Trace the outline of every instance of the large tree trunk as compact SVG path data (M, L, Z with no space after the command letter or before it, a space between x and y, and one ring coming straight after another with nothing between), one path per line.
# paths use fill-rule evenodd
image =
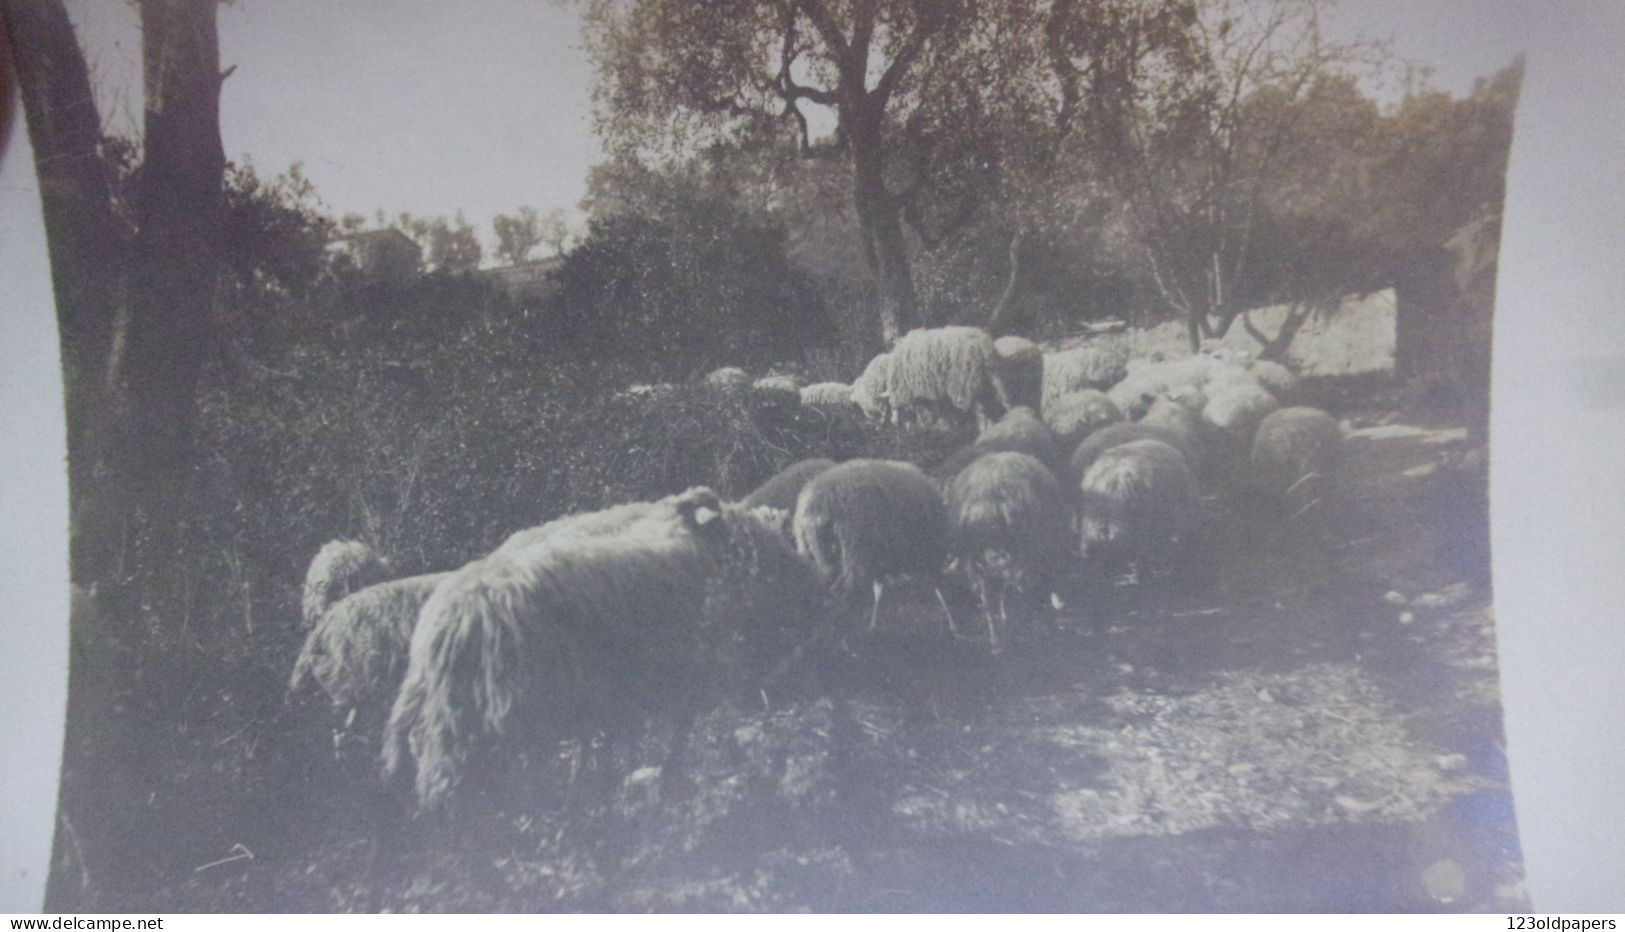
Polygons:
M103 519L102 512L109 512L98 440L106 435L109 413L104 383L114 323L121 303L126 254L123 227L115 215L108 173L99 151L102 132L85 61L61 0L6 0L0 7L22 96L41 195L56 302L66 405L71 519L71 565L76 582L105 578L117 553L120 521Z
M883 340L889 346L918 323L918 310L902 222L896 200L885 184L884 175L885 155L880 112L868 98L843 106L843 117L853 165L854 183L854 204L865 246L864 253L871 272L875 276L881 298L880 327Z
M134 199L138 230L128 294L130 307L120 351L111 363L120 416L114 470L161 538L169 532L191 462L198 376L211 344L211 320L216 294L224 157L219 124L220 71L216 26L216 0L141 0L144 96L144 154ZM153 556L162 561L170 555L160 538Z
M215 289L224 160L218 114L220 80L214 0L141 0L145 94L144 157L132 194L134 233L127 236L114 211L112 186L99 154L100 128L84 58L61 0L0 0L34 145L54 281L66 383L76 581L108 583L70 623L73 644L57 835L46 897L53 908L70 909L92 897L91 877L104 891L145 882L160 810L152 806L151 747L131 725L133 710L115 711L114 700L137 673L111 647L137 631L139 607L173 575L182 489L191 464L198 375L206 352ZM122 565L125 544L138 526L145 532L133 566Z

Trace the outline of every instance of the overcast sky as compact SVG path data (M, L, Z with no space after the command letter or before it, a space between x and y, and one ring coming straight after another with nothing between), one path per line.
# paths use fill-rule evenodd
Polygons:
M237 67L222 89L222 129L228 158L250 158L261 172L273 174L300 160L332 213L449 215L461 208L488 240L491 217L522 205L575 207L584 192L585 173L601 154L591 130L591 68L581 47L578 7L558 0L344 0L238 0L218 13L223 65ZM1548 4L1529 0L1343 0L1327 28L1337 36L1391 39L1400 55L1435 67L1437 85L1464 94L1476 78L1503 66L1525 47L1538 58L1541 36L1562 33L1553 20L1576 16L1600 0ZM68 0L96 79L105 119L114 130L128 132L139 123L139 35L132 5L114 0Z

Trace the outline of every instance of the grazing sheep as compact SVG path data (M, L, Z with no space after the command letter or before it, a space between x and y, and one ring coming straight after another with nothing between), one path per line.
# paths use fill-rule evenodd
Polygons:
M1191 385L1183 385L1170 388L1165 397L1183 406L1199 418L1208 403L1208 397L1202 389Z
M1044 356L1037 345L1031 341L1017 336L1004 336L993 341L996 358L996 375L1002 387L1003 395L1007 407L1026 406L1038 411L1042 404L1044 381Z
M795 509L800 492L813 477L836 465L835 461L827 458L814 458L800 461L789 466L769 479L739 502L747 508L766 507L790 511Z
M785 376L766 376L755 381L750 388L757 403L762 407L783 410L792 410L801 406L801 391L794 380Z
M744 370L737 367L722 367L711 372L705 378L706 383L715 387L731 389L737 389L747 387L752 383L749 376Z
M1182 455L1173 445L1146 438L1108 448L1087 468L1080 481L1080 550L1087 561L1132 562L1137 572L1150 568L1151 562L1167 560L1194 528L1199 506L1197 486Z
M877 624L878 610L887 578L914 574L934 581L941 571L946 557L947 517L938 487L914 465L892 461L867 459L848 461L817 474L800 492L792 522L796 547L837 594L849 598L862 587L872 587L871 629Z
M890 401L893 407L929 416L975 415L982 419L1001 415L1004 405L995 376L997 358L992 338L983 329L951 325L950 327L913 330L900 338L890 353L889 376Z
M559 538L521 551L495 554L459 569L430 595L412 637L407 670L385 731L383 758L386 775L401 774L409 758L415 770L415 794L421 811L444 805L474 768L612 723L627 713L644 718L712 695L719 675L738 670L760 639L805 621L815 592L807 568L757 510L724 504L711 489L699 488L654 503L665 513L662 521L646 521L612 536Z
M329 607L308 634L290 676L287 695L290 702L311 685L327 697L343 725L335 735L336 744L350 734L374 734L382 726L404 674L411 637L424 603L449 573L435 573L379 583L350 594Z
M1188 465L1194 474L1201 475L1203 464L1203 424L1200 416L1181 404L1166 398L1162 398L1152 403L1138 423L1166 430L1178 440L1173 444L1185 457Z
M370 546L360 541L333 540L321 547L309 566L304 580L302 600L302 616L304 627L314 627L330 605L356 591L390 579L393 574L387 562Z
M1160 374L1161 370L1152 368L1133 373L1107 389L1106 396L1127 420L1137 420L1147 411L1154 400L1170 390L1167 379Z
M1048 417L1050 407L1064 397L1084 389L1104 390L1123 378L1128 370L1124 352L1114 347L1086 345L1063 351L1044 355L1043 363L1042 412Z
M845 409L854 405L852 386L838 382L823 382L806 386L800 389L800 400L802 405Z
M593 512L584 512L565 516L535 527L523 529L512 534L500 544L495 554L511 555L564 537L609 537L624 533L642 523L661 523L669 518L668 510L663 502L633 502L619 505Z
M1324 411L1309 407L1291 407L1272 412L1260 422L1253 438L1249 484L1252 490L1270 500L1284 502L1292 507L1294 518L1319 505L1335 486L1343 452L1341 430L1336 420Z
M984 429L977 438L976 445L1006 444L1003 449L1025 452L1036 458L1052 471L1056 470L1064 460L1060 441L1056 434L1036 413L1033 408L1022 406L1009 409L1000 420Z
M1125 419L1117 405L1106 395L1098 390L1086 389L1066 395L1044 410L1044 419L1054 432L1063 450L1073 448L1094 430Z
M1298 377L1281 363L1268 360L1253 361L1247 370L1261 385L1279 398L1287 398L1297 389Z
M892 358L889 353L882 353L872 359L861 374L852 384L852 400L867 417L877 420L885 420L893 415L891 397L890 378Z
M1007 594L1012 588L1022 593L1047 594L1059 606L1053 587L1069 551L1070 510L1060 484L1040 460L1020 452L995 452L981 457L958 474L949 486L946 501L949 523L949 548L955 567L966 573L979 597L993 650L1000 649L998 626L1007 624ZM995 625L995 604L999 624Z
M1102 453L1117 446L1139 440L1158 440L1184 452L1183 444L1187 439L1165 428L1140 422L1121 422L1106 426L1092 433L1077 445L1070 456L1068 478L1075 486Z
M1254 382L1245 381L1215 383L1209 394L1209 401L1203 412L1203 419L1209 424L1224 431L1242 444L1242 450L1251 442L1253 432L1264 417L1279 408L1279 402L1271 393Z

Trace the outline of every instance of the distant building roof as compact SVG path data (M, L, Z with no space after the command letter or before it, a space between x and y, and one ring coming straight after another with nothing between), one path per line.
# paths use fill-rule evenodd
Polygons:
M340 244L357 247L390 240L399 240L417 249L417 243L400 230L392 227L382 229L362 231L338 235L331 238L328 243L329 248Z
M552 288L552 284L548 279L550 273L561 267L563 261L561 256L551 256L545 258L483 270L479 274L487 280L503 288L512 297L544 297Z

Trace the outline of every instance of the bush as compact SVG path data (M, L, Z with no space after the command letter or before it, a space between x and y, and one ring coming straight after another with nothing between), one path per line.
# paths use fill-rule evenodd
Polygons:
M546 322L559 347L574 354L639 364L645 378L680 379L727 364L756 369L775 361L797 357L810 347L828 347L833 328L808 276L788 262L783 230L751 219L726 204L696 200L684 204L676 220L623 214L593 221L586 239L566 256L554 278L559 288L544 306Z

